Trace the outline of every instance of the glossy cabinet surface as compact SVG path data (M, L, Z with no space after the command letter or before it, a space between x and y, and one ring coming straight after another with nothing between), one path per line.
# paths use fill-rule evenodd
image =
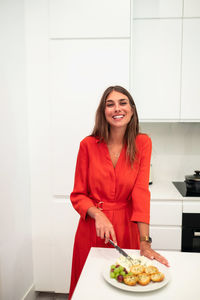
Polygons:
M85 38L120 37L130 37L130 0L118 0L117 2L114 0L104 0L100 1L96 0L76 0L72 1L60 0L59 1L51 0L49 2L49 36L52 38Z
M151 205L150 216L151 214L150 223L150 234L153 240L152 244L152 248L154 249L181 250L181 237L182 215L182 201L175 201L163 200L161 201L151 201Z
M172 119L178 119L180 111L180 81L181 59L181 20L177 19L164 19L160 20L134 20L132 26L132 77L131 79L132 93L136 103L140 120L151 119L157 120Z
M181 227L167 227L164 226L160 227L150 227L150 229L152 240L152 247L153 249L172 250L181 250Z
M182 74L181 95L181 119L200 119L200 54L199 56L200 50L200 18L195 19L185 19L183 22L183 39L182 62Z
M200 214L200 202L198 201L191 200L187 201L184 201L183 204L183 213L196 213Z
M199 99L200 91L199 79L200 75L200 60L199 56L200 50L200 1L196 0L176 1L164 1L160 0L145 1L133 0L132 5L132 32L131 37L132 41L131 74L131 90L137 104L139 115L141 121L168 121L191 121L200 122L200 103Z
M184 0L184 15L182 16L187 17L200 17L200 1L198 0Z
M176 17L181 17L182 15L182 0L133 0L132 11L133 9L133 18L157 18Z
M182 222L182 201L169 201L165 200L167 201L151 201L151 212L150 210L151 222L150 220L151 225L170 225L181 226Z
M108 86L119 84L127 88L129 87L129 40L125 39L107 39L102 43L102 39L90 40L66 40L58 41L52 40L49 44L49 54L50 58L49 65L49 71L50 83L49 90L52 112L52 123L53 163L52 161L53 170L52 174L53 178L53 183L52 190L55 195L69 195L73 188L74 174L76 159L80 141L91 132L94 124L94 115L103 92ZM71 174L69 180L66 180L66 169L68 174Z

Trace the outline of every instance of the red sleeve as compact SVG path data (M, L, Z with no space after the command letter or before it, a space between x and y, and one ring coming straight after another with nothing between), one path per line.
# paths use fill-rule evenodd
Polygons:
M72 204L75 209L80 215L81 217L85 219L86 217L87 210L94 205L93 201L88 197L88 183L87 185L88 179L88 161L89 163L88 156L87 144L82 141L80 144L80 146L77 159L75 175L74 186L73 192L71 193L70 197Z
M143 142L139 150L141 153L139 154L140 158L140 164L138 173L134 187L132 193L132 205L133 209L132 212L131 221L138 222L143 222L149 224L150 218L150 199L149 182L150 162L151 158L152 144L151 140L148 136L144 135L143 136Z

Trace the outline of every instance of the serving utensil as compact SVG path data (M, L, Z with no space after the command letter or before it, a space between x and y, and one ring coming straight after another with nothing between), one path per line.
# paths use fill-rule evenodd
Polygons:
M113 246L114 246L117 251L125 257L133 264L134 264L134 262L132 258L122 249L111 240L109 238L109 243Z

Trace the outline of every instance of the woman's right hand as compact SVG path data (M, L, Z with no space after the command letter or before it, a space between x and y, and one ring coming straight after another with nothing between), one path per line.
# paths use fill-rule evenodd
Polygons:
M95 207L90 207L87 212L91 217L95 219L96 232L97 236L104 240L105 237L105 243L108 243L109 239L111 238L114 243L117 244L117 242L115 232L112 224L109 219L108 219L104 213Z

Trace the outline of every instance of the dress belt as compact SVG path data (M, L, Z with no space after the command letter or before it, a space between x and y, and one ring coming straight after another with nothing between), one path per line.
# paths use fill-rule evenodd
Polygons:
M103 211L118 210L122 209L128 206L129 204L130 206L131 201L123 202L108 202L100 201L98 202L94 202L95 205L98 209Z

